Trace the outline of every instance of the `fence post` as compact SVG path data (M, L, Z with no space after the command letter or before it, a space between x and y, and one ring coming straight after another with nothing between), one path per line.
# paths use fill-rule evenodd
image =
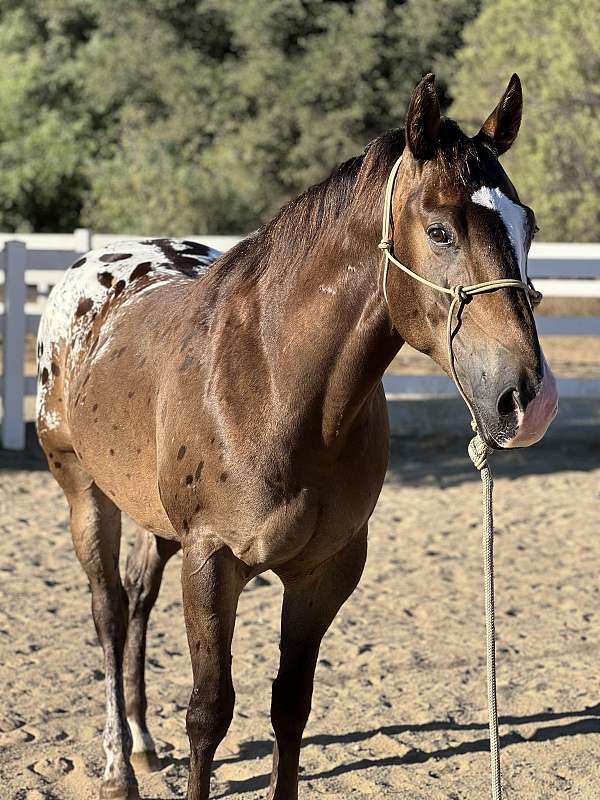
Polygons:
M74 249L78 252L85 253L92 249L92 230L85 228L76 228L73 234L75 245Z
M4 448L12 450L23 450L25 445L24 399L25 379L25 337L26 327L25 311L26 293L25 272L27 264L27 246L21 241L7 241L3 251L4 287L3 348L3 380L2 387L3 403L2 444Z

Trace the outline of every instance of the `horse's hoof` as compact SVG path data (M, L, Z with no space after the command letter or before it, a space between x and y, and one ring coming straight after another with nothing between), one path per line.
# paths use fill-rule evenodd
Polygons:
M140 800L140 798L137 784L119 784L112 780L107 780L101 786L99 796L100 800Z
M132 753L130 759L131 764L135 772L144 773L148 773L160 771L161 767L160 761L157 755L156 751L142 751L140 752Z

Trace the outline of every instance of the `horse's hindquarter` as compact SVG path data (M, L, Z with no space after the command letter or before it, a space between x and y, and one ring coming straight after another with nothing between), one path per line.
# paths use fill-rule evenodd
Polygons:
M177 318L196 280L218 254L199 244L152 239L147 242L123 242L100 251L92 251L70 268L52 293L43 316L38 337L39 381L37 412L37 430L55 476L64 487L68 480L60 453L74 452L81 466L114 502L145 527L168 536L175 534L160 502L156 477L156 400L166 361L177 358L170 344Z

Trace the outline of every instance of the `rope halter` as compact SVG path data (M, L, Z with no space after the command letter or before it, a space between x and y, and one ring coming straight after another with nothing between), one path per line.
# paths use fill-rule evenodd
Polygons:
M530 302L534 306L540 302L541 294L534 289L528 278L526 282L515 279L499 279L473 284L448 287L437 284L419 275L399 261L393 253L393 240L391 232L393 225L392 203L394 187L402 160L402 156L394 163L388 178L385 191L381 242L377 245L383 254L382 288L385 299L389 306L387 291L388 266L392 264L420 283L428 287L451 297L446 326L446 339L450 371L457 388L472 416L474 430L477 430L473 408L461 384L456 370L452 344L452 326L455 310L460 314L462 307L476 295L494 292L501 289L510 288L520 289L526 293Z
M424 285L451 297L446 326L446 334L449 364L453 379L472 416L472 425L475 435L469 445L468 452L475 468L480 472L483 491L483 528L487 682L491 773L491 795L494 800L502 800L496 685L494 583L493 542L493 480L487 457L494 451L486 443L478 432L473 408L462 387L455 367L452 343L452 326L455 310L460 315L463 305L469 302L474 296L507 288L515 288L526 292L533 307L541 300L541 294L535 291L529 280L501 279L463 286L445 287L432 282L414 272L403 264L394 256L391 230L393 225L392 212L392 199L395 182L401 163L400 157L392 168L386 186L383 215L382 236L378 246L383 255L382 286L384 297L389 306L387 294L387 278L390 263Z

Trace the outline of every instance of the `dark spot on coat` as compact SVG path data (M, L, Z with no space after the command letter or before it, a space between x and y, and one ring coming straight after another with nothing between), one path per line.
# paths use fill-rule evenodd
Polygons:
M202 471L204 466L204 462L200 461L196 469L195 474L195 480L198 481L200 480Z
M181 445L178 451L177 456L177 460L180 461L182 460L186 453L186 446L182 445Z
M189 368L194 362L194 358L189 354L188 354L180 365L179 368L180 371L183 371Z
M222 482L223 482L227 481L228 475L228 473L226 472L222 472L219 477L219 481Z
M138 264L132 272L129 278L130 282L135 280L147 274L151 269L152 263L148 261Z
M95 403L92 408L92 412L95 412L98 408L98 404L96 403Z
M185 477L185 482L188 486L192 484L193 482L193 475L189 474Z
M131 257L131 254L127 253L109 253L103 255L99 257L99 261L106 263L112 263L127 259Z
M125 282L124 280L120 280L115 284L114 289L114 297L118 297L125 287Z
M167 264L164 266L170 267L190 277L196 277L204 271L204 265L199 262L197 257L190 257L175 249L171 239L154 239L143 242L159 248L167 260ZM186 252L191 252L189 246Z
M186 246L186 253L192 253L196 255L203 256L207 256L209 252L209 247L201 243L196 242L189 240L183 240L182 244Z
M109 288L112 286L113 280L113 274L107 271L104 271L97 274L98 280L104 287Z
M199 504L198 504L195 506L194 513L198 513L201 509L201 505Z
M129 391L128 394L128 398L131 399L135 394L135 392L133 391Z
M51 371L54 376L59 376L60 374L60 369L56 363L52 361L51 366Z
M93 305L93 301L89 298L82 298L79 303L76 310L76 317L80 317L90 311Z
M76 261L71 265L71 269L75 269L80 267L84 264L86 263L86 258L84 257Z
M181 343L181 345L179 349L179 353L182 354L186 349L189 345L193 337L192 334L187 334L189 335L185 336Z
M141 454L141 448L137 447L139 448L136 448L136 452L137 454Z
M54 467L58 469L60 469L62 466L61 462L57 461L54 462Z
M46 385L48 381L49 377L49 373L47 368L45 366L42 370L41 375L41 381L43 385Z
M114 456L114 449L112 448L109 449L109 454L112 456Z
M127 350L127 346L123 346L118 350L114 351L110 359L112 361L121 357L123 353Z

